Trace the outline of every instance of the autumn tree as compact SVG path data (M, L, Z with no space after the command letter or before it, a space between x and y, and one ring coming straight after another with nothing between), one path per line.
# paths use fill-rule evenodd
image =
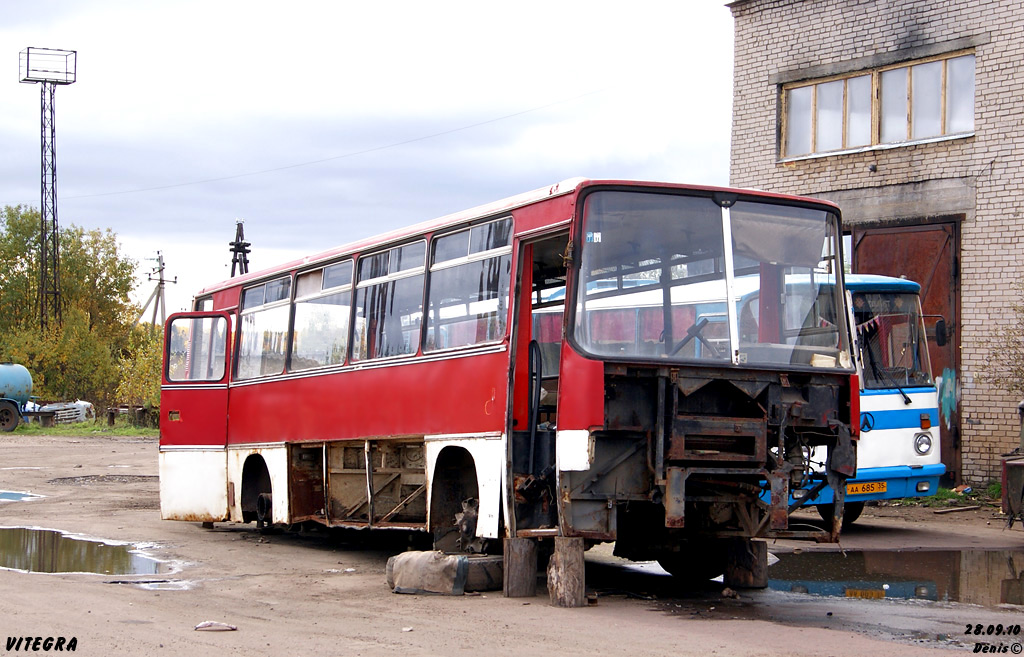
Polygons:
M118 383L115 394L115 400L120 404L150 408L159 406L163 342L161 333L153 331L148 325L134 327L130 335L127 349L118 360Z
M37 301L39 278L39 242L40 216L38 210L22 206L6 206L0 213L0 361L14 361L24 365L33 373L35 394L41 398L62 400L80 398L104 406L113 401L120 374L119 361L132 355L130 340L138 307L130 301L137 264L121 252L114 233L109 230L87 230L73 225L60 230L60 280L63 324L40 331Z

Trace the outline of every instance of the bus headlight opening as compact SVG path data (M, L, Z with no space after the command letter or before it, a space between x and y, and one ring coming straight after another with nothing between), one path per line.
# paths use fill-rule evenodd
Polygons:
M915 435L914 444L915 451L920 455L925 455L929 454L932 448L932 439L930 434L926 433L919 433Z
M925 493L930 490L930 486L929 482L918 482L916 485L916 491L920 493Z

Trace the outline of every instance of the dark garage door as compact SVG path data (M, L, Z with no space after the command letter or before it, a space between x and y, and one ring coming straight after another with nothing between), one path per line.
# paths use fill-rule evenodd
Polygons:
M958 221L936 223L879 227L856 227L852 229L852 265L854 273L877 274L906 278L922 284L922 308L926 315L940 315L945 318L951 337L942 348L936 343L934 333L935 320L926 321L929 331L929 349L934 375L944 377L943 388L940 392L941 443L942 459L947 469L947 478L954 483L960 483L960 444L958 388L959 384L959 350Z

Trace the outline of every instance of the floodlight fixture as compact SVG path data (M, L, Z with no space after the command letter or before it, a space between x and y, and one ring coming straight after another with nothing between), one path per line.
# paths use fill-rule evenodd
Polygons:
M19 62L19 81L23 83L49 83L62 85L73 84L76 79L76 63L77 55L76 51L46 48L29 47L20 53Z

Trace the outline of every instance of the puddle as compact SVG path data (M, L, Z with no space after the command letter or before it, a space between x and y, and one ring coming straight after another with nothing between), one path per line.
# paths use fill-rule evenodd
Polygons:
M63 533L55 530L18 527L0 527L0 567L27 572L42 573L93 573L111 575L150 575L167 573L173 570L168 563L159 561L138 551L135 545L104 542Z
M845 555L840 552L805 552L798 554L778 554L778 562L768 567L769 589L831 597L879 599L904 599L966 603L992 607L1002 604L1024 605L1024 550L966 550L962 551L846 551Z
M43 496L25 492L9 491L4 491L0 490L0 501L24 501L43 497Z

